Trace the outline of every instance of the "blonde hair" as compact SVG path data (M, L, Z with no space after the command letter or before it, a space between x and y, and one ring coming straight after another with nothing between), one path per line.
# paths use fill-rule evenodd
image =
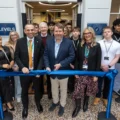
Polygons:
M11 38L11 33L13 33L14 32L17 36L19 39L19 36L17 32L15 31L11 31L9 34L9 38L7 42L6 41L5 46L9 47L11 54L11 56L14 60L14 53L13 48L14 42Z
M12 39L11 38L11 33L13 33L14 32L17 36L19 39L19 36L17 32L15 31L11 31L9 34L9 38L7 43L5 44L13 45L14 43Z
M96 38L95 33L92 27L88 27L84 29L82 36L81 47L82 45L82 48L85 43L84 31L85 32L87 29L92 35L92 40L91 47L95 46L97 43L96 42Z

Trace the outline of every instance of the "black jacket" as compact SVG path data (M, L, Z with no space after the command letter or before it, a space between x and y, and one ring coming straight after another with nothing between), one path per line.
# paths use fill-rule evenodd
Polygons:
M115 31L114 29L113 32L112 38L116 41L120 43L120 33ZM119 58L118 63L120 63L120 59Z
M15 60L20 69L20 71L23 67L27 67L28 69L29 65L29 60L28 49L27 42L27 38L25 37L26 38L22 38L17 41L15 53ZM44 51L42 41L36 37L34 37L34 68L33 68L34 70L41 69L42 69L43 59L43 53Z
M101 50L100 45L98 42L97 45L92 47L90 47L90 52L88 58L88 71L99 71L100 70L101 62ZM81 46L80 43L77 48L77 52L75 65L75 69L78 70L82 70L83 62L85 58L84 56L85 50L85 43L82 48Z

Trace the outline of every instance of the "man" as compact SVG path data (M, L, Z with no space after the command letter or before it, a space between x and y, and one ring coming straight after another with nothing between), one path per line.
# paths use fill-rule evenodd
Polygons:
M15 60L20 69L24 74L28 74L30 70L38 70L42 69L42 64L43 48L42 41L35 37L34 36L34 26L31 24L27 24L25 27L24 32L26 35L26 37L25 38L21 38L17 41L15 55ZM33 77L29 76L21 76L20 78L22 90L22 101L23 107L22 116L23 118L27 118L28 112L28 89L31 82L33 82L33 84L35 92L35 100L37 108L39 113L43 112L43 109L40 103L40 99L42 98L42 94L40 90L40 86L41 82L39 79L40 76L38 75Z
M81 40L80 35L80 28L78 27L74 27L72 31L72 35L71 40L72 40L75 52L75 57L76 55L75 59L77 56L76 57L77 48ZM69 78L68 85L68 90L71 94L74 90L75 77L74 76L70 76ZM70 64L72 70L73 69L74 69L75 60Z
M119 75L118 73L115 79L114 87L114 91L118 94L118 97L114 100L118 103L120 103L120 58L119 60L115 67L118 71ZM119 43L120 43L120 18L118 19L116 19L113 23L113 33L112 38Z
M72 41L68 39L63 37L64 33L64 28L62 24L59 23L55 25L54 32L54 38L50 40L47 41L45 50L44 55L44 59L46 70L50 71L53 70L68 70L71 62L74 60L75 55L73 46ZM62 116L64 112L64 108L66 103L67 93L68 76L62 76L56 75L58 76L51 76L52 92L53 103L52 104L49 109L49 111L53 111L59 103L59 85L60 87L60 106L58 114L60 116Z
M48 32L48 27L46 22L42 22L39 24L40 32L40 33L37 37L42 40L42 42L44 46L44 49L46 45L46 41L52 38L53 37L49 35ZM51 86L50 77L51 76L47 75L47 89L48 99L52 99ZM43 80L44 82L43 77L44 79L43 74L40 79L41 79L42 84L41 85L41 90L44 94L44 89L43 82ZM43 63L42 69L46 68L45 67Z
M72 35L72 24L71 23L67 23L67 25L66 25L69 31L69 36L71 39Z
M48 29L49 27L48 32L48 34L52 36L54 36L54 27L55 23L52 21L48 23Z
M104 39L99 41L101 47L102 55L101 67L102 71L106 72L110 70L115 69L115 65L119 59L120 55L120 44L114 40L112 38L112 29L109 27L105 27L103 31L103 33ZM94 105L96 105L100 102L102 87L103 79L104 81L103 96L103 102L106 107L107 105L107 101L109 93L109 89L110 83L109 79L106 77L104 77L104 79L100 77L99 76L98 83L98 88L99 90L94 101Z
M35 23L33 23L34 27L34 36L38 36L40 34L39 31L39 24Z

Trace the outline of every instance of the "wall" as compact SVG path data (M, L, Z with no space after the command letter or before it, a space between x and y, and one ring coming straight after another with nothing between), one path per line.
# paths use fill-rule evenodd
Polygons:
M18 0L2 0L2 2L0 2L0 23L15 23L16 27L16 31L21 35L19 36L22 36L22 32L21 28L22 22L21 21L21 17L19 2ZM2 36L3 40L3 44L8 40L8 36Z
M82 13L83 13L82 16L82 31L86 26L87 28L87 24L90 23L107 23L109 25L110 12L111 6L111 0L83 0L83 4L82 9L83 10ZM101 39L101 36L97 36L97 39Z
M33 23L38 23L38 25L41 21L42 23L41 15L34 15L33 18Z

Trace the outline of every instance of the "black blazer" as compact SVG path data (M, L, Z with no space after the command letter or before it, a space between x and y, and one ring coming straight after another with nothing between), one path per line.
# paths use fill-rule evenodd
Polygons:
M90 47L90 50L88 58L88 71L99 71L100 70L101 62L101 50L99 42L98 44L97 42L96 46ZM82 48L81 46L80 43L77 48L77 52L75 65L75 69L78 70L82 70L83 63L85 56L84 58L85 48L85 43Z
M16 46L15 55L15 60L20 69L20 70L24 67L30 68L29 67L29 61L28 48L27 43L27 39L26 37L24 38L18 39ZM43 53L44 51L42 41L36 37L34 37L34 68L32 69L37 70L42 69L43 59Z
M54 65L60 63L61 65L60 71L61 70L67 70L71 68L69 66L70 64L74 59L75 56L74 49L72 42L72 41L66 38L63 38L63 41L61 42L57 57L56 59L55 56L55 38L54 38L50 40L47 40L46 47L44 53L44 59L45 67L48 67L52 69L50 70L54 70ZM68 77L66 76L50 76L53 78L58 77L56 78L62 79Z

